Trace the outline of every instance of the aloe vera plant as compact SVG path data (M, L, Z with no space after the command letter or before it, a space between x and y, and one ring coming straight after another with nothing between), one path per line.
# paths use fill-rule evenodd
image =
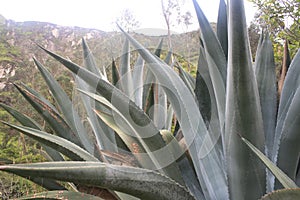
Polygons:
M300 102L298 100L300 53L295 56L287 74L278 104L273 50L268 34L263 34L260 40L255 63L253 67L249 46L243 0L230 0L226 6L224 0L220 0L217 35L215 34L197 2L193 0L201 31L200 53L196 78L184 71L182 67L175 63L169 64L168 56L164 61L160 57L161 42L155 53L149 51L127 33L123 31L126 37L119 65L112 61L112 84L104 71L98 69L87 43L83 39L84 68L40 46L44 51L62 64L74 74L77 91L82 99L82 104L86 112L84 116L90 128L85 127L73 103L53 77L43 65L35 59L34 60L57 103L55 107L37 92L25 85L15 85L20 92L51 127L54 134L47 133L35 121L12 108L6 105L0 105L17 119L21 125L14 125L7 122L3 123L42 143L50 162L25 164L1 165L0 169L29 179L51 191L33 196L23 197L27 199L52 198L65 198L80 199L85 192L88 199L250 199L298 198L300 191L296 183L300 183L299 166L300 138L298 132ZM133 66L130 61L130 43L140 55ZM68 187L57 181L68 182L73 191L67 191ZM273 191L282 188L286 190Z

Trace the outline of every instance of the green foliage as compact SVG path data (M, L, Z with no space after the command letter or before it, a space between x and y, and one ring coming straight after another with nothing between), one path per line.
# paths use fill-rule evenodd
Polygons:
M274 43L275 47L275 53L276 61L280 62L279 58L282 58L281 54L283 50L283 41L288 39L290 46L291 56L294 57L297 51L300 46L300 37L299 30L300 16L299 7L300 5L298 0L248 0L253 3L258 8L258 12L256 15L256 20L259 25L264 29L271 33L271 38Z
M43 191L45 190L41 187L24 178L22 178L16 175L7 176L7 173L1 172L0 173L0 195L1 199L6 200L19 198L30 193L38 193Z
M34 57L34 62L50 90L52 97L48 100L35 90L24 84L16 84L17 89L47 124L51 132L38 121L23 114L13 108L2 105L21 125L15 125L9 121L3 123L39 142L48 161L44 162L21 164L8 164L0 166L0 170L16 174L24 178L28 178L51 192L49 198L60 194L62 190L71 190L63 192L76 198L81 192L105 199L226 199L258 199L268 193L281 188L296 188L299 177L299 119L300 51L294 58L286 77L279 103L277 97L274 56L270 39L268 34L262 35L259 41L254 68L250 52L243 0L231 0L226 7L224 0L220 1L220 16L216 35L196 1L193 0L201 31L200 54L196 78L185 71L176 61L171 64L171 53L161 60L161 42L154 54L130 35L121 29L126 37L119 62L112 62L112 84L108 81L106 69L99 69L85 40L83 42L84 68L40 45L41 49L73 73L77 89L75 93L78 97L68 95L50 71ZM70 182L72 188L66 187L59 181ZM140 54L136 57L132 56L132 48ZM44 197L45 193L37 194ZM137 58L134 63L131 58ZM66 83L59 78L60 83Z
M1 164L17 163L40 162L46 160L42 156L38 150L39 147L35 145L32 141L30 141L21 134L15 132L6 127L2 127L0 134L0 139L1 143L0 150L1 148L0 155ZM8 176L6 173L0 172L0 195L3 200L11 199L15 198L20 197L29 193L36 192L40 192L44 190L41 186L34 184L30 181L24 178L19 177L14 175ZM5 117L1 114L1 119L9 119L7 116L7 112ZM11 160L6 160L2 162L3 158L7 158ZM2 110L1 113L5 113Z
M13 62L15 61L11 58L18 56L20 53L18 49L19 48L10 48L7 42L5 42L1 41L0 44L0 62L4 62L4 61L9 62Z

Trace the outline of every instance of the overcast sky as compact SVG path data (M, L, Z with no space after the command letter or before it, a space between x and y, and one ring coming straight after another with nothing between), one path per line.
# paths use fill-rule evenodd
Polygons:
M115 29L115 24L113 23L123 10L130 9L140 23L140 28L164 28L166 27L164 22L160 4L161 0L47 0L1 0L0 13L7 19L11 19L18 22L27 21L39 21L55 23L55 24L67 26L78 26L88 28L94 28L106 31L110 31ZM219 0L198 0L199 5L204 11L210 22L215 22L217 18L218 6ZM248 22L254 17L255 10L251 4L245 0L246 13ZM182 9L191 11L194 20L196 20L194 9L192 4L192 0L185 0L185 5ZM197 26L196 22L191 28L196 30ZM182 27L178 29L172 28L175 31L180 31Z

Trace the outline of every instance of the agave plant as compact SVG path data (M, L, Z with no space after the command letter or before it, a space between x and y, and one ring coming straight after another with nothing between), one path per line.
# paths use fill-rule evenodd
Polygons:
M57 106L52 105L37 92L23 84L15 86L50 126L55 134L46 133L40 125L25 115L6 105L0 104L20 122L21 126L3 122L7 125L25 134L41 143L49 158L49 162L25 164L3 165L0 169L27 178L51 191L24 198L29 199L51 198L92 199L226 199L266 199L299 198L299 158L300 138L298 132L300 102L298 100L300 53L295 56L287 74L280 99L278 104L274 61L271 41L267 34L263 34L260 40L255 63L253 67L248 40L243 0L230 0L226 6L224 0L220 0L217 35L215 34L197 2L193 0L201 31L200 53L196 78L184 71L182 67L173 63L169 64L169 56L164 60L160 59L161 43L156 52L152 53L124 31L125 41L119 67L112 61L112 83L109 82L104 70L99 70L85 41L83 43L85 67L80 66L40 46L49 55L73 72L86 114L82 120L73 103L45 67L35 59L33 59L50 89ZM140 54L135 65L131 67L129 42ZM90 125L88 130L83 121ZM58 181L68 182L68 186Z

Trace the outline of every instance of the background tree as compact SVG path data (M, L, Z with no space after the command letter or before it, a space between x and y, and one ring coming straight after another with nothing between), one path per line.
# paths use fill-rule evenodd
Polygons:
M161 0L162 13L167 27L168 41L168 45L170 49L172 48L171 39L171 27L175 25L180 25L180 24L184 25L185 32L186 31L187 31L189 26L193 23L191 23L192 16L189 10L184 12L182 8L185 3L185 1L183 0Z
M250 45L252 56L254 60L253 61L255 60L256 53L259 39L261 32L259 25L257 23L251 22L249 27L248 28L248 32Z
M185 13L180 15L178 18L177 22L179 23L177 24L183 24L185 29L185 32L188 31L189 26L192 25L192 15L190 11L186 11Z
M190 48L188 40L189 40L193 39L190 37L193 35L189 34L188 33L188 29L190 25L192 25L191 19L192 21L192 16L190 11L186 11L184 14L180 15L177 22L179 23L177 24L182 24L184 29L184 32L187 33L186 42L187 56L188 56L187 59L188 63L187 64L187 68L190 73L191 69L191 65L190 67L191 59L191 48Z
M120 16L116 19L116 21L123 29L128 31L129 32L134 30L140 27L140 23L136 18L131 10L127 9L126 9L122 11Z
M274 55L281 58L282 56L284 40L288 40L291 54L293 57L300 45L300 34L299 30L300 26L300 0L248 0L253 3L258 8L258 12L256 15L256 22L264 29L268 30L272 37L272 39L275 43L275 54L279 54L281 55Z
M161 4L163 16L167 27L168 41L168 46L171 50L172 45L171 44L171 24L173 23L171 19L172 19L172 16L176 15L178 16L180 12L180 8L177 0L161 0Z

